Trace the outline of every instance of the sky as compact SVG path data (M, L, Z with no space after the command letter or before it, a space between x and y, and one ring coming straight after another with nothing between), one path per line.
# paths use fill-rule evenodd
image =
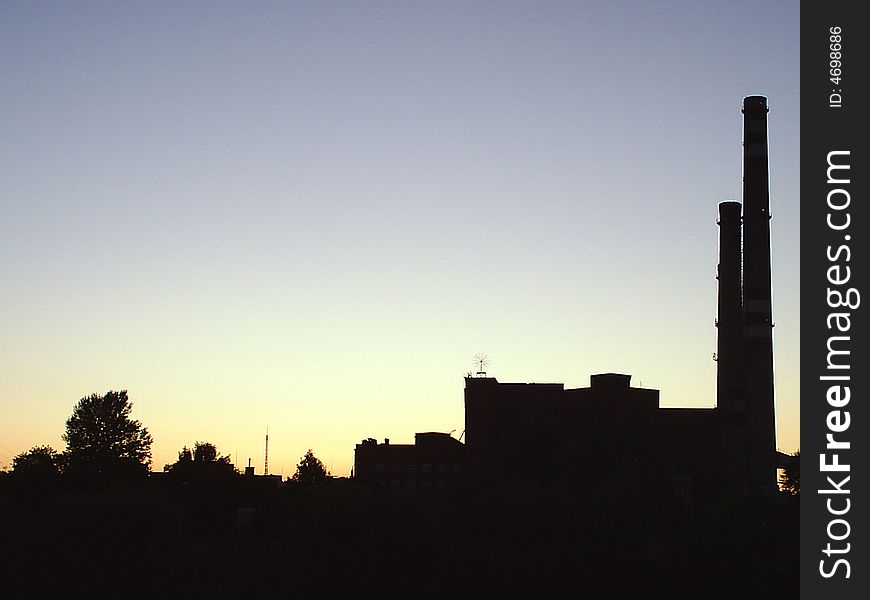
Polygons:
M0 16L0 469L36 443L62 449L64 424L78 398L112 389L128 389L134 413L153 435L153 469L175 461L180 447L207 440L235 461L263 470L264 434L269 427L269 471L289 476L309 447L337 476L349 474L355 444L368 437L410 444L417 431L463 432L463 379L478 352L490 356L489 374L500 381L555 382L582 388L594 372L629 373L634 385L659 389L663 406L712 406L715 402L717 204L741 198L742 98L754 94L768 95L775 364L778 446L789 453L799 448L799 7L797 2L448 2L418 2L3 2Z

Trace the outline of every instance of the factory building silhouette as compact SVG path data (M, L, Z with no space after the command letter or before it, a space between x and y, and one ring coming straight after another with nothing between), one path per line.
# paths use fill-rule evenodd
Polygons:
M773 367L767 125L767 98L753 95L743 99L743 202L720 202L717 331L717 402L714 408L660 408L658 390L631 387L631 375L612 373L592 375L589 388L566 389L561 383L503 383L483 373L465 378L465 441L463 456L457 455L458 442L430 446L426 458L429 463L451 465L451 472L464 472L467 484L497 485L521 477L546 485L568 478L591 485L617 476L647 485L657 484L687 504L694 495L729 493L769 496L776 491L776 448ZM408 478L392 477L389 473L418 472L413 446L393 446L370 439L355 447L355 472L358 480L386 487L403 487Z

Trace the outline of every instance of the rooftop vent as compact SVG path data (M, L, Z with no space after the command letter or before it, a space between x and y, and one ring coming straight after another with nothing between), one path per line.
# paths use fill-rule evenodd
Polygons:
M629 388L630 386L631 375L611 373L606 373L604 374L596 374L590 376L591 384L592 388Z

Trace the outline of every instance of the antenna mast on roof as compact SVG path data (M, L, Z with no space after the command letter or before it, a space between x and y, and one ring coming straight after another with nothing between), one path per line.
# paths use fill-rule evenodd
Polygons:
M486 377L486 373L485 369L489 364L489 357L485 354L481 353L475 355L473 360L478 369L474 376L479 377Z

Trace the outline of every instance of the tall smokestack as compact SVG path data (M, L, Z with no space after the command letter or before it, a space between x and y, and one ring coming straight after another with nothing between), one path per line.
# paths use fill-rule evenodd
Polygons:
M748 483L751 490L767 493L775 490L776 474L775 460L776 444L774 398L771 298L770 233L767 126L767 99L762 96L749 96L744 99L742 111L744 115L743 158L743 222L744 234L743 307L745 374L745 398L748 426Z
M717 349L717 404L719 410L731 414L744 412L745 408L742 391L743 379L742 363L743 359L743 319L741 275L741 203L731 201L719 203L719 261L717 273L718 284Z

